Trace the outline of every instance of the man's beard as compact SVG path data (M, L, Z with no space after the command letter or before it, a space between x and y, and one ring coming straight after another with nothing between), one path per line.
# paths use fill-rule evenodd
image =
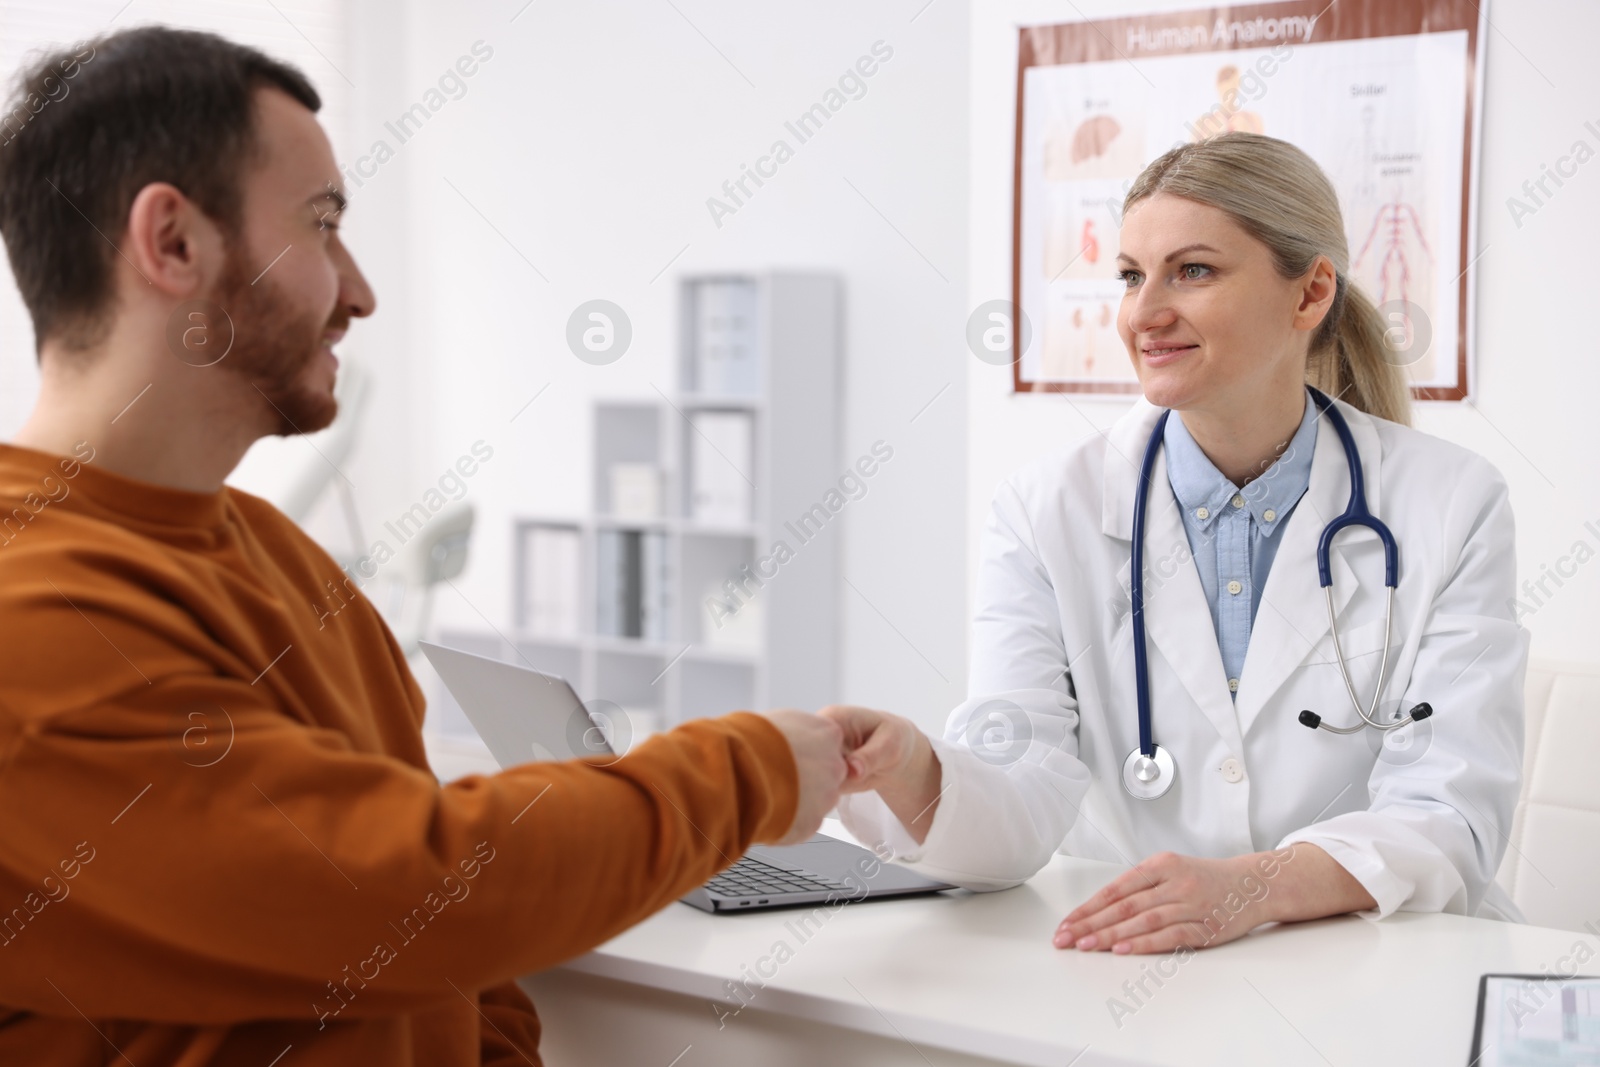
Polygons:
M318 358L329 321L312 313L297 311L283 293L267 277L258 277L254 285L247 280L245 258L236 245L228 248L227 263L217 285L215 299L232 321L233 345L221 366L244 377L273 409L270 416L276 423L270 435L287 436L312 433L330 426L338 412L338 401L319 387L302 382L308 367Z

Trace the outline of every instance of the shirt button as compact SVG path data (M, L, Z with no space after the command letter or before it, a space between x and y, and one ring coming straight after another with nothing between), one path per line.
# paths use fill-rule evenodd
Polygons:
M1221 763L1219 770L1225 781L1231 784L1237 784L1245 778L1243 765L1237 759L1230 757Z
M1230 594L1237 595L1242 591L1242 586L1240 582L1236 580L1231 580L1227 586L1228 591Z
M1230 503L1235 509L1243 507L1245 501L1241 494L1235 494L1231 499Z
M1197 519L1202 520L1206 520L1209 516L1209 509L1203 506L1196 509L1194 513Z
M1236 678L1229 678L1228 683L1230 691L1236 693L1239 686L1239 680Z
M1271 509L1264 510L1263 516L1264 520L1269 523L1274 521L1276 517L1275 511Z

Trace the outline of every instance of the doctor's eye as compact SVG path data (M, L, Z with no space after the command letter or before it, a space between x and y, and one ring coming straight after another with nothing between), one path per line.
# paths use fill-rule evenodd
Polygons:
M1186 280L1198 280L1208 274L1212 273L1213 269L1206 265L1197 263L1186 263L1180 269L1180 274Z
M1124 269L1117 272L1115 276L1125 284L1128 288L1132 288L1137 283L1141 276L1139 271L1128 269Z

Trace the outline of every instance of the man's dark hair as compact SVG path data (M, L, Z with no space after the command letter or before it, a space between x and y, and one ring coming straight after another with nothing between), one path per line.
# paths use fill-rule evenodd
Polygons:
M259 150L253 126L253 93L262 86L281 90L313 112L320 108L320 96L300 71L261 52L208 33L149 26L114 33L39 58L22 72L15 95L0 116L0 228L18 288L33 320L37 346L52 338L77 351L96 343L105 328L113 299L113 264L134 196L152 181L174 184L233 239L242 227L241 175Z

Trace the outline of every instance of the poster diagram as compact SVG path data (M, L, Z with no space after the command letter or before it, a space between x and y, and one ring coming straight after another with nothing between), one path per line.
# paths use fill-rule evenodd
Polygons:
M1470 308L1475 122L1469 92L1476 81L1477 7L1467 0L1427 4L1426 33L1422 0L1348 0L1336 6L1296 1L1022 29L1013 300L1034 325L1035 343L1013 364L1017 391L1138 392L1137 380L1116 323L1124 286L1115 276L1123 195L1144 166L1169 148L1235 130L1278 136L1302 148L1323 167L1338 192L1348 248L1348 276L1380 310L1392 349L1419 397L1461 399L1469 381Z
M1232 63L1227 63L1218 69L1216 77L1216 101L1210 103L1206 111L1195 119L1189 132L1191 142L1228 132L1243 132L1267 134L1265 123L1260 113L1248 109L1242 98L1241 75L1239 67Z

